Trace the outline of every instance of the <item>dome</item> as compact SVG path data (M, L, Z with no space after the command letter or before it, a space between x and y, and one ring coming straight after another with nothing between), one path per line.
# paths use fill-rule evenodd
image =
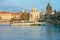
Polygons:
M33 12L37 12L38 11L37 8L34 7L32 10Z

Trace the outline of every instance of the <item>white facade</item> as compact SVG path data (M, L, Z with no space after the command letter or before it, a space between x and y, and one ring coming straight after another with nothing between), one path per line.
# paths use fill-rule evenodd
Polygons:
M34 21L35 22L39 20L39 13L36 8L33 8L32 12L30 12L29 21Z
M30 12L30 20L28 21L38 21L39 19L39 12Z

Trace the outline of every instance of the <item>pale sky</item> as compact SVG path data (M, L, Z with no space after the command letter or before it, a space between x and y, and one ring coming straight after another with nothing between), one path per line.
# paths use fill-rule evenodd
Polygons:
M0 0L0 11L10 11L19 12L19 11L24 9L25 10L29 11L32 10L33 7L39 8L37 9L40 10L45 11L46 9L46 8L48 1L51 5L54 11L55 10L60 11L60 0Z

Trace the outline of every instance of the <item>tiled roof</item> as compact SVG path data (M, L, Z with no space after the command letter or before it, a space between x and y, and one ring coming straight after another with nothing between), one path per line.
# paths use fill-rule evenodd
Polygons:
M0 14L8 14L8 12L0 12Z

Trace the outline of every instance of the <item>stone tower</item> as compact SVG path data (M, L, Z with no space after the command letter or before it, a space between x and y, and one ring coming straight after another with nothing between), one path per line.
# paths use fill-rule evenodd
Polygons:
M50 4L49 2L46 8L46 13L47 15L51 15L52 11L52 6L51 8Z

